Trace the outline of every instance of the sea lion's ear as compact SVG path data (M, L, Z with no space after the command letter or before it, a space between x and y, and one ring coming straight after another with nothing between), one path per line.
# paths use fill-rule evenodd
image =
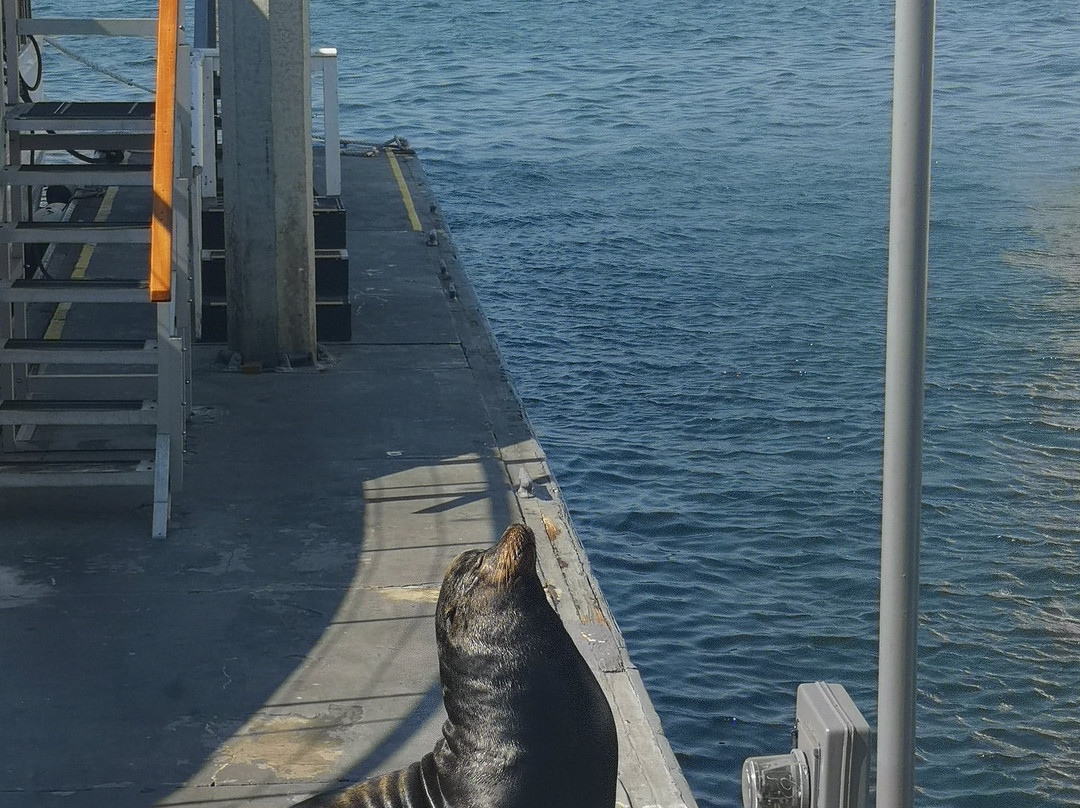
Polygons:
M443 618L447 629L451 631L455 619L457 615L457 605L448 605L443 612Z

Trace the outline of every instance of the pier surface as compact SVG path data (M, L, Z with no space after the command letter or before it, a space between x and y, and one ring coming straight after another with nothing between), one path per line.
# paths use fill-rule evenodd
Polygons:
M184 488L175 498L168 539L150 539L151 493L140 489L0 490L0 802L5 808L195 806L287 806L312 793L408 764L433 747L443 720L433 625L436 594L447 564L460 550L490 545L508 523L524 520L540 537L539 564L565 623L608 694L620 733L619 807L695 806L575 534L545 460L509 381L415 156L378 151L342 157L353 316L352 342L326 344L329 357L316 369L248 374L229 370L217 360L221 345L197 345ZM560 529L552 542L543 538L542 514ZM518 489L522 469L533 482L531 495ZM66 327L78 328L78 304Z

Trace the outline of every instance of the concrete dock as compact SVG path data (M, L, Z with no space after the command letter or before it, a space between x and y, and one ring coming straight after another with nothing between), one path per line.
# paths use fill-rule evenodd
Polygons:
M140 489L0 490L0 804L5 808L195 806L288 806L313 792L408 764L433 747L443 721L433 626L435 598L447 563L461 550L491 544L509 522L525 520L543 538L542 514L560 528L553 542L540 538L540 568L564 620L608 694L620 733L619 807L695 806L571 525L544 456L511 385L415 155L375 149L342 157L353 316L353 341L325 345L328 356L317 368L250 374L230 370L218 360L220 344L194 347L193 404L183 490L176 496L167 540L150 539L151 493ZM519 489L522 469L532 482L531 493ZM67 327L78 327L77 305Z

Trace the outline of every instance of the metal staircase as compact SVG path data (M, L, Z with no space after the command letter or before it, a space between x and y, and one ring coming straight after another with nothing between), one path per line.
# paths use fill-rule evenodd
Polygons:
M181 11L174 0L162 0L159 20L44 19L18 15L25 3L2 0L5 75L0 178L4 198L0 245L0 487L65 489L78 486L153 486L153 535L166 535L171 498L182 482L185 429L190 407L190 195L190 135L188 110L175 100L188 98L187 53L177 34ZM36 101L28 95L17 64L34 36L66 33L155 37L158 41L158 89L155 101ZM95 162L73 161L70 150L99 154ZM60 198L45 208L38 200Z

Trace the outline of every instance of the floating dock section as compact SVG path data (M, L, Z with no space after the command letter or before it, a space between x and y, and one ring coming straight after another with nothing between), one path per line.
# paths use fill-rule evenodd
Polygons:
M448 562L463 549L490 545L509 522L525 520L541 538L539 564L562 617L609 696L620 732L619 807L695 805L571 525L546 460L511 385L417 160L411 152L371 148L341 158L352 315L350 342L327 342L318 367L252 374L230 367L220 344L195 344L184 487L175 497L167 539L150 539L150 496L140 488L0 490L0 802L6 807L287 806L314 792L408 764L432 748L443 721L433 620L437 590ZM81 271L109 278L124 270L103 251ZM82 216L94 218L101 196L77 201ZM65 326L77 337L81 305L73 304ZM121 189L114 208L123 210L135 189ZM543 538L545 517L559 528L552 542ZM50 266L53 278L72 268Z

